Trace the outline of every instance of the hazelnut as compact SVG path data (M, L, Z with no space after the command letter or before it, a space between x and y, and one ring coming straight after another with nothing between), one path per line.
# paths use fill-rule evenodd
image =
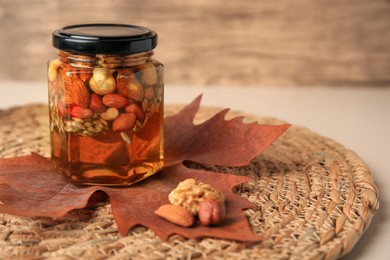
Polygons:
M116 83L115 78L111 74L115 71L114 70L103 68L95 68L93 71L93 75L89 82L89 84L91 88L96 94L103 95L111 93L116 89Z
M223 202L219 200L205 199L204 201L200 202L199 207L198 216L200 221L202 225L207 226L213 225L217 225L223 222L224 219L226 214L226 210L225 206Z

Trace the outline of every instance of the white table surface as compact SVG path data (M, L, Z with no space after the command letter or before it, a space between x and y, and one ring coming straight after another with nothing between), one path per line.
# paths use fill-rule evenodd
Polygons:
M186 104L193 100L199 94L203 93L202 105L226 107L261 116L270 116L285 120L295 125L304 126L322 135L333 139L354 151L361 156L370 168L380 192L380 209L375 215L369 227L355 247L344 259L390 259L390 254L388 250L390 238L390 88L337 88L315 87L311 88L245 87L233 87L211 86L206 87L186 86L165 86L165 104ZM45 82L12 82L0 81L0 109L5 109L13 106L31 103L47 103L47 88Z

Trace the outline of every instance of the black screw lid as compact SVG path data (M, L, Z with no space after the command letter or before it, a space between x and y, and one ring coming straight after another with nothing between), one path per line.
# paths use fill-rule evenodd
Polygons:
M141 26L121 24L82 24L80 25L75 25L67 26L53 32L52 37L52 43L55 48L65 51L89 54L130 54L143 52L153 50L157 45L157 33L147 28Z

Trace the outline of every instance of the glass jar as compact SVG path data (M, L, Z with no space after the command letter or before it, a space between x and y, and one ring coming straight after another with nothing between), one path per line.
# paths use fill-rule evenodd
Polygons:
M157 33L141 26L117 24L85 24L65 27L53 32L53 45L58 51L58 58L49 61L48 68L50 122L51 140L51 157L55 168L73 183L88 185L130 185L155 173L163 167L163 65L152 58L154 49L157 45Z

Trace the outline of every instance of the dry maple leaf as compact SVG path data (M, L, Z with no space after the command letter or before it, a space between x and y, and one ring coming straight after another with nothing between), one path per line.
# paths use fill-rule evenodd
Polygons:
M99 191L107 194L110 199L113 214L120 233L124 236L132 228L138 225L143 225L154 231L156 235L165 240L172 234L179 234L188 238L209 237L247 241L261 240L260 236L255 236L252 232L243 210L255 206L247 200L233 193L232 188L237 185L252 180L247 177L186 168L182 162L188 160L205 164L235 166L248 164L250 160L264 149L288 129L289 125L271 126L261 126L256 123L244 124L240 118L236 118L229 121L224 120L227 110L222 111L207 121L199 125L193 125L193 119L199 107L201 97L198 98L176 115L165 118L165 141L166 167L159 173L135 185L127 187L75 186L55 171L51 164L49 159L36 154L16 158L0 159L0 211L5 213L24 216L36 216L49 217L58 219L64 217L69 211L86 207L91 197ZM207 227L197 224L191 228L184 228L166 221L153 213L160 205L168 203L168 194L181 181L188 178L192 178L206 183L223 192L226 198L227 215L222 225L211 227Z

